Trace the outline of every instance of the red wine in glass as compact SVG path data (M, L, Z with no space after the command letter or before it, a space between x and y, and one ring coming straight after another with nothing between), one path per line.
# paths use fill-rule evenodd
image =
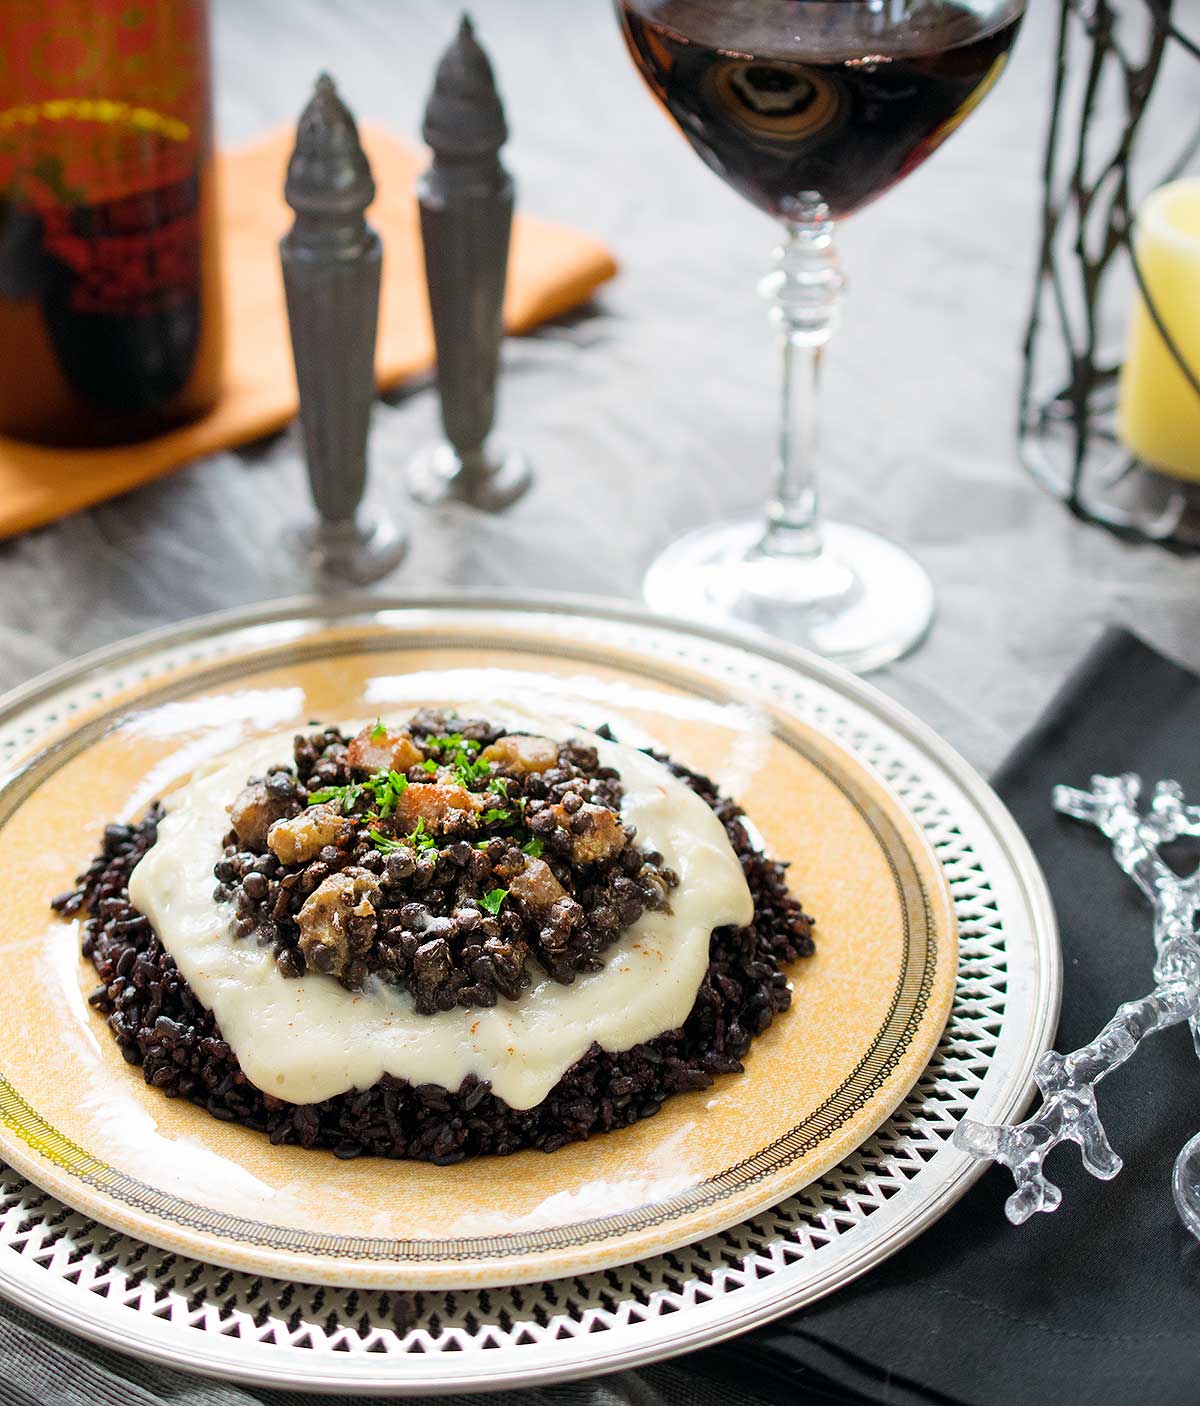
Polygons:
M834 222L872 201L926 160L981 100L998 77L1020 25L1025 0L614 0L625 40L640 74L700 157L729 185L786 227L775 273L764 284L783 346L785 375L775 483L765 522L740 522L699 530L669 547L650 570L645 590L651 604L668 612L758 625L863 671L893 659L920 640L933 614L932 588L923 570L901 549L864 529L817 521L815 478L819 353L835 328L842 277L833 250Z
M1020 15L986 19L965 2L913 8L904 30L873 33L861 6L828 0L759 5L734 34L730 7L699 5L693 0L619 0L628 47L645 80L705 162L749 200L777 218L787 218L800 192L818 192L834 218L841 218L878 196L926 159L977 102L998 71L1019 27Z

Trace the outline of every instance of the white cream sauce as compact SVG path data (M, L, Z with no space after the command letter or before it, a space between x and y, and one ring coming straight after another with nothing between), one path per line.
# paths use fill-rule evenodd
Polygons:
M602 764L618 769L624 785L623 818L637 826L639 845L658 850L681 877L668 913L648 912L607 950L604 969L564 986L550 980L531 962L532 984L516 1002L502 1000L494 1007L418 1015L409 994L375 979L359 994L324 976L282 977L268 948L230 935L230 907L214 901L213 867L229 824L227 806L249 777L291 755L291 733L241 746L167 798L157 842L131 875L130 899L147 917L201 1002L212 1011L248 1079L264 1091L301 1105L374 1085L383 1074L457 1090L468 1073L490 1082L493 1091L514 1109L536 1106L593 1042L614 1053L680 1026L688 1015L707 966L710 934L717 925L750 923L754 907L739 861L712 809L662 765L631 747L607 741L559 722L514 717L511 709L488 711L476 703L473 710L558 739L579 736L598 748Z

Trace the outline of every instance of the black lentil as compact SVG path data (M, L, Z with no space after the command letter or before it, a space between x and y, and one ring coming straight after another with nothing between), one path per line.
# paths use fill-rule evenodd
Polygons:
M312 967L356 990L372 975L410 990L422 1014L471 1005L487 1006L529 984L531 962L562 984L602 967L605 950L648 909L669 910L671 890L679 880L658 855L638 848L632 828L620 823L621 782L615 770L601 767L596 749L578 740L554 745L553 764L541 771L478 766L452 777L448 759L476 760L487 746L516 735L487 722L424 709L394 736L412 738L416 760L403 779L414 788L452 781L480 800L482 820L466 834L424 835L409 845L403 831L382 814L368 786L373 768L355 763L354 742L334 726L295 737L291 766L271 766L263 783L250 777L246 794L264 787L271 800L255 795L254 821L242 837L231 829L213 872L236 916L234 931L240 938L269 936L282 973L299 976ZM349 868L366 870L380 881L381 897L372 929L360 928L356 946L335 958L327 947L302 941L300 909L325 879ZM287 803L280 818L293 818L327 787L343 788L340 808L353 825L344 838L304 862L282 863L269 851L264 806ZM544 863L543 879L551 897L541 906L508 885L533 862ZM609 846L575 847L576 838L592 836L601 811L610 815ZM494 923L478 923L497 889L506 894ZM445 939L433 958L425 948L435 935ZM440 918L449 923L435 932L429 925ZM485 953L481 939L501 946ZM417 944L399 940L406 930Z

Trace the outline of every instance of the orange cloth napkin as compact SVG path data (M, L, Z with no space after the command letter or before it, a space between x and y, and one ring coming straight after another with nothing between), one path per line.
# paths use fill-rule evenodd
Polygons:
M227 330L226 385L220 402L203 420L139 444L94 450L47 449L0 437L0 539L33 528L133 488L200 456L278 431L297 414L298 402L277 245L292 218L281 194L293 133L283 130L251 146L219 156ZM385 246L377 357L378 386L385 389L434 364L434 344L426 296L414 181L426 159L379 128L365 127L363 135L379 193L368 215ZM504 320L509 333L522 333L585 302L617 270L609 251L586 234L521 214L514 223Z

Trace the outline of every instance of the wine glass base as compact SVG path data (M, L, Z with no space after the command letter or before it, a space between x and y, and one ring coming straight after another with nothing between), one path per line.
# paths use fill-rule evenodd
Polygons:
M413 499L426 506L434 506L452 501L464 502L486 511L497 511L511 505L527 490L532 480L532 469L525 455L515 449L498 452L485 451L476 462L462 458L448 442L422 450L410 460L407 469L408 492Z
M1200 1133L1191 1138L1178 1155L1173 1172L1173 1194L1177 1209L1187 1229L1200 1240Z
M823 551L817 559L767 557L758 550L763 534L762 520L749 520L698 530L670 545L652 565L644 581L644 595L652 610L725 626L749 625L807 648L858 673L878 668L910 651L926 634L934 614L934 591L925 570L899 546L865 529L827 521L822 527Z
M374 513L369 527L362 527L354 520L344 523L319 520L315 523L290 529L286 534L289 546L305 563L315 576L337 582L347 582L362 586L380 580L398 567L407 552L407 537L390 517Z

